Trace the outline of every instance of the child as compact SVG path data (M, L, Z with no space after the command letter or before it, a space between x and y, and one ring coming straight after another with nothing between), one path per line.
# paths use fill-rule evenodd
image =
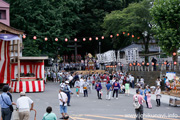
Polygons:
M156 97L157 107L159 107L161 103L160 104L161 92L160 86L158 86L155 92Z
M79 97L79 93L80 85L79 79L77 79L75 83L76 91L77 97Z
M84 97L88 97L88 90L87 92L89 85L89 84L86 80L85 78L83 85L84 95Z
M150 91L147 91L146 93L148 105L149 110L150 109L152 109L151 98Z
M129 94L127 95L129 96L130 91L129 87L130 85L128 81L125 85L125 95Z

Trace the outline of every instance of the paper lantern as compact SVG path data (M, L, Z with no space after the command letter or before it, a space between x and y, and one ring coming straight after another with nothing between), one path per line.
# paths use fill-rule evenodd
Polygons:
M164 62L165 66L167 63L168 62Z
M104 39L104 36L102 36L101 39Z
M83 38L83 41L86 41L86 38Z
M35 36L32 38L35 40L38 38Z
M110 35L110 38L113 38L113 35Z
M23 35L23 39L27 38L26 37L26 35Z
M119 36L119 34L116 35Z
M129 36L130 34L131 33L126 34Z
M90 41L93 39L90 37L89 40Z
M58 40L58 38L55 38L56 43Z
M75 38L74 41L77 42L77 38Z
M132 35L132 38L134 38L134 35Z
M176 52L173 52L173 56L176 56Z
M98 37L96 37L96 40L98 40Z
M147 63L147 66L149 66L149 63Z
M125 32L122 33L125 34Z
M140 37L137 37L137 39L140 39Z
M152 62L152 65L154 65L154 62Z
M177 65L177 62L174 62L174 65Z
M69 41L67 40L69 39L65 38L65 42Z
M159 64L156 64L157 67Z
M49 39L46 37L43 39L46 41Z
M138 66L140 66L140 63L137 63Z
M144 65L144 62L142 62L142 65Z
M133 63L134 67L136 64L137 63Z
M130 66L132 66L131 62L129 65Z

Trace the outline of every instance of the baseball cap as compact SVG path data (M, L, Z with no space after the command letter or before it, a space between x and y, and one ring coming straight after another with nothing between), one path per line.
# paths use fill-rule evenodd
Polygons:
M69 84L69 81L65 81L66 84Z
M25 96L25 92L20 92L20 96Z

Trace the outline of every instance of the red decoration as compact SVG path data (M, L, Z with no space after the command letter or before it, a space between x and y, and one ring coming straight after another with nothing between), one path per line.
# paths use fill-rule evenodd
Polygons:
M147 63L147 66L149 66L149 63Z
M130 66L132 66L131 62L129 65Z
M90 37L89 40L90 41L93 39Z
M104 39L104 36L102 36L101 39Z
M119 34L116 35L119 36Z
M113 38L113 35L110 35L110 38Z
M174 65L177 65L177 62L174 62Z
M77 38L75 38L74 41L77 42Z
M167 63L168 62L164 62L165 66Z
M130 34L131 33L126 34L129 36Z
M137 37L137 39L140 39L140 37Z
M35 36L32 38L35 40L38 38Z
M125 34L125 32L122 33Z
M154 65L154 62L152 62L152 65Z
M46 41L49 39L46 37L43 39Z
M96 37L96 40L98 40L98 37Z
M136 64L137 63L133 63L134 67Z
M26 37L26 35L23 35L23 39L27 38Z
M55 38L56 43L58 40L58 38Z
M86 41L86 38L83 38L83 41Z
M132 38L134 38L134 35L132 35Z
M157 67L159 64L156 64Z
M69 39L65 38L65 42L69 41L67 40Z
M176 56L176 52L173 52L173 56Z
M144 65L144 62L141 64Z

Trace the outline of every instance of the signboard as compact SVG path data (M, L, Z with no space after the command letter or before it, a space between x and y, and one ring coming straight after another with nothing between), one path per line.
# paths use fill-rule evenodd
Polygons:
M169 80L177 79L176 78L176 72L166 72L166 75Z

